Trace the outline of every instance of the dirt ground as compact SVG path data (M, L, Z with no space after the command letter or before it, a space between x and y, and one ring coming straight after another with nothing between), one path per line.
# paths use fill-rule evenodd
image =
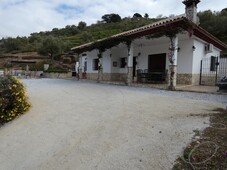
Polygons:
M214 113L210 115L210 126L205 129L202 131L196 131L195 135L193 138L192 142L186 146L182 155L175 161L175 166L174 164L173 170L183 170L181 169L190 170L197 170L201 169L206 170L226 170L227 168L227 110L225 109L219 109L221 108L213 110Z
M29 112L10 123L3 126L0 130L0 168L6 170L28 170L32 169L37 170L49 169L58 170L66 169L73 170L86 170L90 169L94 170L133 169L144 170L171 169L175 160L182 152L184 147L190 142L195 130L200 130L206 128L209 122L209 118L205 116L190 116L190 114L207 114L217 107L220 108L226 107L223 104L209 101L198 100L186 98L182 96L173 96L165 95L165 91L158 93L151 89L137 88L99 84L84 82L79 82L75 80L60 80L40 79L38 80L24 80L31 102L33 106Z

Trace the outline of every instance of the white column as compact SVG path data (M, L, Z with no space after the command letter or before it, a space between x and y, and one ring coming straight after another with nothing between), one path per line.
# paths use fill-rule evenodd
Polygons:
M128 68L127 77L127 85L130 85L132 83L133 77L133 49L134 51L133 47L133 43L131 43L128 50L129 50L128 55L128 60L127 64Z
M128 57L128 64L127 62L128 67L133 67L133 43L131 43L129 49L130 47Z
M98 82L102 81L103 77L103 52L99 51L98 53L99 59L99 63L98 64L99 68L98 71L98 75L97 82L100 83Z
M174 57L173 55L174 60L174 64L173 65L177 66L177 62L178 52L178 37L175 37L173 41L174 43L174 48L175 46L174 51Z
M77 54L79 55L79 70L78 79L82 78L82 74L83 70L81 69L83 69L82 64L82 55Z
M169 89L171 90L175 90L176 86L177 78L177 65L178 49L178 37L173 37L173 45L171 41L170 43L170 48L173 50L173 54L172 59L173 63L170 63L169 68Z

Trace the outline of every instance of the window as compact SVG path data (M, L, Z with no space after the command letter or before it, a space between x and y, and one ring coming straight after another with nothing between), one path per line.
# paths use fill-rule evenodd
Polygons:
M92 62L93 66L93 70L98 70L99 60L100 59L93 59L93 64Z
M120 68L125 68L125 67L127 63L126 62L126 58L120 58Z
M211 60L210 71L216 71L216 65L217 57L211 56Z

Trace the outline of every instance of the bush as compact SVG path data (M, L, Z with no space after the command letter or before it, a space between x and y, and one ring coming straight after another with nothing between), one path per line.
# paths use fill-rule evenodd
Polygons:
M59 68L50 68L47 70L43 72L50 73L67 73L69 72L65 69Z
M27 111L30 107L25 89L22 83L17 79L13 77L9 76L5 77L0 79L0 124L3 124L10 121L23 114Z
M31 66L30 65L30 70L33 71L44 71L44 66L45 62L44 61L42 62L38 62Z

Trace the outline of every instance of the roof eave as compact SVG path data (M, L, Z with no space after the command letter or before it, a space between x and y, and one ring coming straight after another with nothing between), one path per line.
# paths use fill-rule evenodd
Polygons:
M166 29L171 27L172 28L182 28L182 29L187 31L189 30L193 30L193 34L198 37L208 42L213 44L218 48L222 50L226 49L227 45L222 42L205 30L201 27L192 22L185 17L184 16L180 16L172 19L161 21L152 24L128 31L118 34L99 40L92 42L79 46L72 48L71 50L77 53L81 53L86 51L90 51L94 49L103 44L105 47L106 42L111 42L118 41L122 39L133 39L148 35L150 35L161 32Z
M221 50L227 49L227 45L221 41L211 34L201 27L196 25L194 28L193 32L194 32L193 34L198 37L209 43L212 43L213 45Z

